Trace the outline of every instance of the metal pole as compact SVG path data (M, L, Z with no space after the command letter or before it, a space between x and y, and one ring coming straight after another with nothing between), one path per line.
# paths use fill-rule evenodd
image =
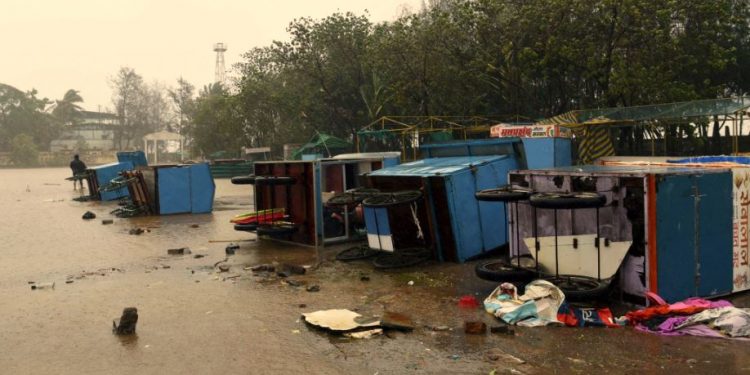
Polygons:
M557 215L557 209L553 209L554 217L554 240L555 250L556 278L559 278L559 261L558 240L558 236Z
M597 234L596 237L597 259L597 279L601 281L601 255L600 251L601 247L600 234L600 212L598 206L596 209L596 230Z
M520 227L518 220L518 201L515 201L514 206L515 204L515 217L514 221L515 227L515 233L516 252L518 267L520 268L521 266L520 255L520 246L519 225Z

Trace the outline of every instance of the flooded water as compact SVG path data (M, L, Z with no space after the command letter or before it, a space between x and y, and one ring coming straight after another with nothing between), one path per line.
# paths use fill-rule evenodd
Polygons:
M722 371L726 373L750 372L750 343L685 337L664 338L621 329L516 328L516 335L466 336L462 328L464 320L482 320L492 325L494 319L480 310L464 311L455 306L461 295L472 294L481 300L495 285L475 279L472 265L432 264L401 272L376 272L367 264L343 264L332 261L335 249L316 249L255 240L254 235L234 231L228 221L232 216L250 210L250 186L233 186L226 180L217 180L216 208L212 214L114 219L114 224L104 226L101 219L110 219L115 203L77 202L67 169L31 169L23 170L0 170L0 294L0 374L218 374L311 373L315 374L488 373L496 368L499 373L649 373ZM395 333L367 340L345 339L307 328L300 320L300 313L331 308L348 308L374 317L387 310L406 313L416 319L418 328L413 333ZM322 291L314 293L286 285L276 278L256 277L244 267L273 261L312 266L309 273L296 279L303 283L319 285ZM112 321L127 307L138 307L139 319L136 336L123 338L111 334ZM485 353L494 347L526 360L525 364L488 361ZM241 249L227 260L230 272L216 272L213 265L225 259L226 241L240 241ZM167 248L190 247L192 255L167 256ZM55 282L55 289L31 290L29 282ZM98 215L95 220L83 221L80 216L89 209ZM135 226L151 230L138 236L127 233ZM450 326L450 331L435 332L424 326Z

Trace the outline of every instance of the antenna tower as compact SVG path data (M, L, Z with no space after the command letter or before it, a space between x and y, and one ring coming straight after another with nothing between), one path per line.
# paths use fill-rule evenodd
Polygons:
M215 43L213 49L216 53L215 79L215 82L223 84L225 83L225 75L224 52L228 50L226 44L222 43Z

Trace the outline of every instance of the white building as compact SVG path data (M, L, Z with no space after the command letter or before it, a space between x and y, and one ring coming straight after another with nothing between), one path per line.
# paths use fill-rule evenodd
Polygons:
M73 124L68 124L64 125L62 135L57 139L51 141L50 147L50 151L54 152L61 151L80 151L79 149L107 151L114 150L114 130L117 123L117 116L109 113L86 111L81 111L81 120Z

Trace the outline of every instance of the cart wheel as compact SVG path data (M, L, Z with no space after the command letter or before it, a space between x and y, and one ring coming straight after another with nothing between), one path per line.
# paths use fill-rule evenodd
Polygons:
M478 277L485 280L499 282L512 282L514 281L529 282L536 277L536 272L530 269L518 267L519 266L511 264L506 260L499 260L497 259L477 264L475 268L475 272Z
M431 258L431 254L428 249L420 248L409 248L405 249L399 249L394 252L381 255L377 257L373 260L373 265L379 269L388 269L408 267L416 265L428 260Z
M271 185L287 185L295 183L296 180L292 177L288 176L255 176L254 180L254 184L258 185L262 184Z
M490 189L486 189L475 193L476 199L482 201L515 202L513 201L527 200L531 194L531 190L510 186L509 184L501 187Z
M598 193L584 192L576 193L539 193L531 195L529 199L531 205L538 208L557 209L597 208L603 206L606 202L606 197Z
M358 260L369 258L376 255L380 252L373 249L366 245L362 245L349 248L337 253L336 259L343 262Z
M414 190L412 191L403 191L388 193L382 193L367 198L362 201L362 205L369 207L388 207L397 205L410 203L415 201L422 197L422 192Z
M548 281L555 285L562 290L565 295L566 299L577 301L594 300L604 295L607 291L609 287L609 282L601 281L591 277L574 275L560 275L556 276L545 277L544 280Z
M331 197L326 203L326 205L331 206L349 206L357 204L361 202L365 199L379 193L379 190L375 189L367 188L361 188L347 191L337 194Z
M250 175L246 176L236 176L231 178L231 182L232 184L243 185L250 185L255 183L255 176L253 175Z

